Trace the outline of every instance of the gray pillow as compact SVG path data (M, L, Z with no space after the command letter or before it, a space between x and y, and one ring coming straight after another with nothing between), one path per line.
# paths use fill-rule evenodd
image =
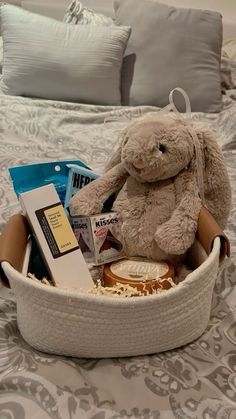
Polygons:
M190 98L193 111L212 112L219 112L222 106L221 89L220 64L222 37L222 19L220 13L208 11L177 8L161 4L154 0L115 0L114 2L117 24L131 26L132 30L123 65L122 88L123 104L136 105L155 105L163 108L168 102L168 95L171 89L178 86L186 90ZM180 109L184 110L182 101L178 105Z
M3 40L4 60L0 87L5 94L38 97L49 99L73 101L86 103L120 105L120 73L123 55L130 33L130 28L112 26L108 27L87 25L70 25L8 5L0 6L2 34Z

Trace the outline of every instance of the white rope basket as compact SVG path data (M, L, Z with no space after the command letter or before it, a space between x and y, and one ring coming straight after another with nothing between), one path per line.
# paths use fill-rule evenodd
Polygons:
M191 251L191 258L198 267L181 283L165 292L160 294L140 297L124 298L116 298L71 292L44 285L31 280L26 276L29 253L29 246L26 252L23 273L19 273L7 262L2 262L2 268L16 296L18 327L25 341L38 350L49 353L81 357L93 357L97 358L131 356L149 354L165 351L187 344L200 336L206 328L210 317L212 294L219 266L220 244L220 238L216 237L209 257L196 239Z

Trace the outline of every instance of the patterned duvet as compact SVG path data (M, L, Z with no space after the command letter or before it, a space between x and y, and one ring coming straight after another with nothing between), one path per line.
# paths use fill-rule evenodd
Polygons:
M218 277L213 296L211 320L204 335L193 343L183 348L160 354L130 358L96 360L76 359L49 355L38 352L26 344L20 335L17 328L15 299L12 292L0 286L0 419L116 419L120 418L165 419L214 419L236 419L236 413L236 202L236 92L231 90L224 99L224 110L219 114L193 114L194 119L205 121L217 130L219 143L222 147L228 168L233 189L233 200L234 204L226 232L231 240L231 258L226 261ZM97 170L102 170L105 161L117 143L119 134L130 120L140 115L157 109L148 107L130 108L120 108L83 105L15 97L0 96L0 177L0 229L11 215L19 210L7 173L7 167L28 163L67 159L80 158Z

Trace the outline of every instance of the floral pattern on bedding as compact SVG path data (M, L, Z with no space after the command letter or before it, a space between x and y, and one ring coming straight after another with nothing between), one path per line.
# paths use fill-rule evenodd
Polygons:
M231 240L231 258L225 262L217 278L213 296L211 317L207 330L198 340L187 346L164 353L138 357L109 359L79 359L43 354L33 349L23 340L17 328L15 299L12 292L4 288L0 288L0 419L115 419L128 418L151 419L236 419L236 291L236 136L236 93L230 90L224 100L224 110L219 114L194 114L193 119L205 121L217 130L219 143L223 150L233 189L233 207L226 232ZM116 108L75 104L15 97L0 96L1 113L0 118L0 177L0 222L1 228L9 217L19 209L8 176L7 167L23 164L61 159L81 158L95 169L101 171L108 156L117 145L119 135L129 120L157 109L148 107L130 108Z

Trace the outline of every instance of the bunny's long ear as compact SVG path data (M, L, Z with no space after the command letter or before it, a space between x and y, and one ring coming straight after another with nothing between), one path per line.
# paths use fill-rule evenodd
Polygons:
M120 143L116 151L111 155L106 164L105 167L104 171L105 173L117 165L121 162L121 154L122 144L122 140L120 140Z
M217 143L216 136L213 131L202 125L198 124L196 127L196 131L204 154L205 165L204 172L204 185L205 205L214 217L218 224L223 228L226 226L231 208L231 188L227 170L221 150Z

